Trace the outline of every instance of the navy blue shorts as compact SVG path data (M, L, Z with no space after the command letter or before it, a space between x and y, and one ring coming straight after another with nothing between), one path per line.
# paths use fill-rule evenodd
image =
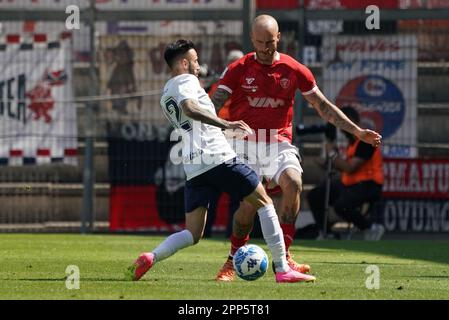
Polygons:
M253 192L259 183L259 179L255 171L241 161L234 158L209 170L202 174L191 179L186 182L185 187L184 199L185 203L185 212L190 212L199 207L203 207L208 208L211 199L216 198L216 194L224 191L236 197L241 200Z

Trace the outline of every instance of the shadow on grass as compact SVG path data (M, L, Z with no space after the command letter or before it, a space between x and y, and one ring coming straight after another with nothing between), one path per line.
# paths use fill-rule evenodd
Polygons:
M426 278L443 279L449 279L449 276L435 275L404 275L399 277L408 278Z
M327 261L323 261L321 262L315 262L312 264L326 264L345 265L369 265L370 263L364 261L358 262L343 262L335 261L337 262ZM391 266L409 265L409 263L378 263L376 262L377 265L393 265Z
M138 283L153 282L157 282L161 280L168 280L163 277L162 278L152 278L142 279L139 281L131 281L127 279L123 278L124 279L118 278L91 278L87 277L87 278L82 277L80 280L83 282L119 282ZM0 279L0 281L13 281L34 282L64 282L68 279L64 278L26 278L14 279L8 278L10 279ZM204 279L200 277L196 279L190 279L190 281L203 281ZM184 277L180 276L180 277L174 280L185 281ZM211 281L216 282L213 278ZM173 280L173 276L169 279Z
M298 240L293 244L299 245L304 252L311 253L322 253L339 251L343 250L347 251L382 255L405 259L428 261L438 263L449 264L449 240L384 240L376 242L372 242L355 240L322 240L318 241L314 240ZM209 241L226 242L230 241L220 237L215 238L208 238ZM252 238L249 242L254 243L264 244L264 240L259 238ZM338 264L342 264L340 261ZM397 265L393 263L392 265Z
M381 255L411 260L415 260L428 261L438 263L449 264L449 241L443 240L434 241L428 240L388 240L376 242L356 241L343 241L333 240L317 241L309 240L307 241L302 241L298 244L308 251L310 248L331 249L373 254Z

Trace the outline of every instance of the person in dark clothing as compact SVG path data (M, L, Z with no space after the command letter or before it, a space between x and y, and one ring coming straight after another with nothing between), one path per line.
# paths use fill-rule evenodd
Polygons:
M348 140L348 144L345 158L339 156L335 145L331 143L326 143L326 149L329 158L332 163L332 167L341 173L340 179L335 179L331 181L330 190L329 205L333 207L336 214L345 220L352 223L359 229L363 231L365 240L371 240L375 241L380 240L385 231L382 225L372 221L362 214L360 209L363 204L368 202L373 203L380 200L382 195L382 187L384 180L382 163L383 161L380 148L376 148L358 139L345 131L343 132ZM323 230L325 207L325 194L326 186L324 182L310 191L307 196L308 203L316 222L316 230L318 238L322 237L321 230ZM345 115L355 123L358 124L360 120L358 112L353 107L343 107L342 110Z

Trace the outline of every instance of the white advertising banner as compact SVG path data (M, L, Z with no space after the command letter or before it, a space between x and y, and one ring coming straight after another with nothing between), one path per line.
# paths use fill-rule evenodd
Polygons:
M77 154L77 132L76 107L73 102L70 39L46 43L45 36L32 43L22 43L19 36L10 36L6 44L0 45L0 63L1 67L0 82L0 164L5 165L40 164L61 162L71 164L76 164Z
M323 56L323 88L326 95L340 107L345 106L351 106L358 110L361 117L361 125L366 128L374 129L382 134L384 143L383 148L384 157L395 158L413 158L417 156L416 143L417 97L417 39L414 35L388 36L348 36L330 35L324 37L322 50Z

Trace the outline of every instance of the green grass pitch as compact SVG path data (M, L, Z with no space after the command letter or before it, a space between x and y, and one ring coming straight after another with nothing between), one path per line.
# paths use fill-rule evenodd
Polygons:
M255 299L285 300L302 299L449 299L449 241L389 241L373 242L351 241L296 241L291 250L300 261L309 263L312 267L312 272L317 278L316 283L276 284L270 267L264 277L256 281L248 282L238 279L231 283L218 283L214 281L215 274L224 261L229 250L229 243L223 239L202 239L198 245L185 249L168 259L155 265L141 281L133 282L124 280L124 271L141 252L150 250L163 240L163 236L84 235L64 234L51 235L41 234L1 234L0 239L0 299L155 299L162 300ZM76 265L80 271L80 290L66 289L66 269L67 265ZM379 269L379 289L370 289L366 287L367 278L374 275L365 272L370 265L376 265ZM261 239L250 241L259 245L268 252L268 248Z

